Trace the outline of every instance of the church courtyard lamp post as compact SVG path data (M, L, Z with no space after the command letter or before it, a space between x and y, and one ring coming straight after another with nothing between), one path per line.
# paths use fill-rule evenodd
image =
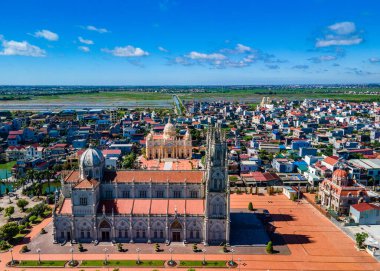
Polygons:
M107 259L107 253L108 249L106 248L104 248L104 258L105 256L104 260L104 264L107 265L108 264Z
M141 249L139 248L136 249L137 255L137 264L138 264L142 263L140 261L140 253Z
M36 250L38 254L38 264L41 264L41 249L39 248Z
M13 251L13 249L8 250L10 251L11 256L11 260L10 264L11 266L14 265Z
M203 254L203 258L202 265L206 265L206 252L207 252L205 248L202 250Z
M172 256L174 249L173 248L169 248L170 256L170 261L168 263L169 266L175 266L176 263L174 262Z
M229 266L235 266L236 263L234 261L234 254L235 250L233 249L229 250L231 251L231 259L228 263Z
M74 260L73 255L74 249L72 248L70 248L71 256L71 265L75 264L74 263Z

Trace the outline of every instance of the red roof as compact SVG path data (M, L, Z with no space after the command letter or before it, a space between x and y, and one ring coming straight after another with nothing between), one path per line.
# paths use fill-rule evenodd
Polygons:
M127 171L107 172L104 177L104 180L108 182L128 183L132 182L141 183L167 183L165 182L174 183L201 183L203 179L203 171L181 170L130 170L132 171ZM66 176L65 182L69 182L75 183L80 180L79 175L79 170L73 171Z
M108 150L103 150L102 153L104 155L121 155L121 150L117 149L106 149Z
M62 207L59 213L62 214L72 214L71 201L71 199L67 198L65 199L64 200L64 201L62 205Z
M205 210L204 207L204 199L116 199L112 200L102 200L99 205L98 209L98 213L102 213L104 208L105 213L111 213L112 211L116 214L122 214L145 215L149 214L154 215L167 215L165 214L173 215L177 214L182 215L185 213L188 215L203 215Z
M328 156L330 157L326 157L323 161L328 164L332 166L333 166L339 161L339 157L337 156Z
M380 206L378 205L362 202L364 203L360 203L352 205L351 204L352 208L353 208L360 212L362 212L370 210L380 210Z

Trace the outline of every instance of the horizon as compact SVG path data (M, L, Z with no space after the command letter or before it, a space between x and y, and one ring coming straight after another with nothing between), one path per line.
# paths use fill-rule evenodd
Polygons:
M274 1L225 1L211 0L207 1L155 0L130 1L114 0L103 3L86 0L78 2L72 0L49 2L40 0L20 1L5 1L0 12L0 85L15 86L235 86L258 85L332 85L380 84L380 26L379 17L380 3L375 1L363 2L338 0L333 2L324 0L282 2Z

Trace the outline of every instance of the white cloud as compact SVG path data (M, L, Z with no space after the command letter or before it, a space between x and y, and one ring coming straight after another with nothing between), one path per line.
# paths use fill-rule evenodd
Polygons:
M115 56L122 57L137 57L148 56L149 54L149 53L140 48L129 45L128 46L122 47L115 47L115 48L111 50L107 49L101 49L105 52L110 53Z
M85 39L79 36L78 38L79 42L84 44L91 45L95 43L91 40L87 39Z
M345 21L347 22L342 22L336 23L332 25L328 26L329 29L340 35L345 35L353 33L356 31L356 27L355 23Z
M195 60L222 60L226 59L226 56L222 54L218 53L214 53L210 54L200 53L195 51L191 51L187 56L189 58Z
M378 57L371 57L370 59L369 57L369 62L374 63L380 63L380 58Z
M252 48L248 46L246 46L242 44L237 44L235 50L239 53L243 53L252 51Z
M334 24L327 27L327 32L323 38L317 38L315 46L319 48L334 46L346 46L355 45L359 44L363 42L363 38L361 37L360 32L357 31L356 26L353 22L339 22Z
M168 52L170 51L165 48L161 46L159 46L158 49L159 51L167 53Z
M320 60L325 61L329 61L336 60L337 58L336 56L328 55L324 55L320 57Z
M0 39L2 47L3 47L1 51L0 50L0 55L9 55L7 56L15 55L22 56L41 57L45 57L46 55L46 51L34 45L32 45L26 41L22 41L20 42L12 40L9 41L2 38L4 37L0 35Z
M278 59L273 55L265 53L259 50L256 50L248 46L241 44L236 44L236 46L232 48L223 48L217 51L209 53L205 53L194 51L188 52L190 53L174 58L170 63L178 64L186 66L194 65L209 66L213 68L223 69L226 68L242 68L250 66L257 62L272 63L281 63L285 61Z
M325 40L317 40L316 47L320 47L339 46L343 46L356 45L362 43L363 39L359 37L351 37L353 38L344 39L336 38Z
M310 61L314 63L319 63L329 61L336 60L337 58L336 56L332 55L321 55L323 56L316 57L312 57L308 59Z
M57 41L59 38L58 34L55 33L45 29L38 31L35 32L33 36L39 38L43 38L50 41Z
M79 46L78 49L81 50L81 51L86 53L90 51L90 48L87 46Z
M105 28L98 28L94 26L90 25L89 25L84 28L90 31L94 31L102 34L103 33L108 33L109 31Z

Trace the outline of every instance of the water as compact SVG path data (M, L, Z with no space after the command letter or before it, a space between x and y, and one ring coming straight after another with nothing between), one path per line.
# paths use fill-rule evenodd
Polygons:
M10 192L11 191L13 190L13 185L10 183L0 183L0 195L3 195L5 192L7 186Z
M6 169L0 169L0 180L3 180L8 178L12 176L11 171L10 171Z

